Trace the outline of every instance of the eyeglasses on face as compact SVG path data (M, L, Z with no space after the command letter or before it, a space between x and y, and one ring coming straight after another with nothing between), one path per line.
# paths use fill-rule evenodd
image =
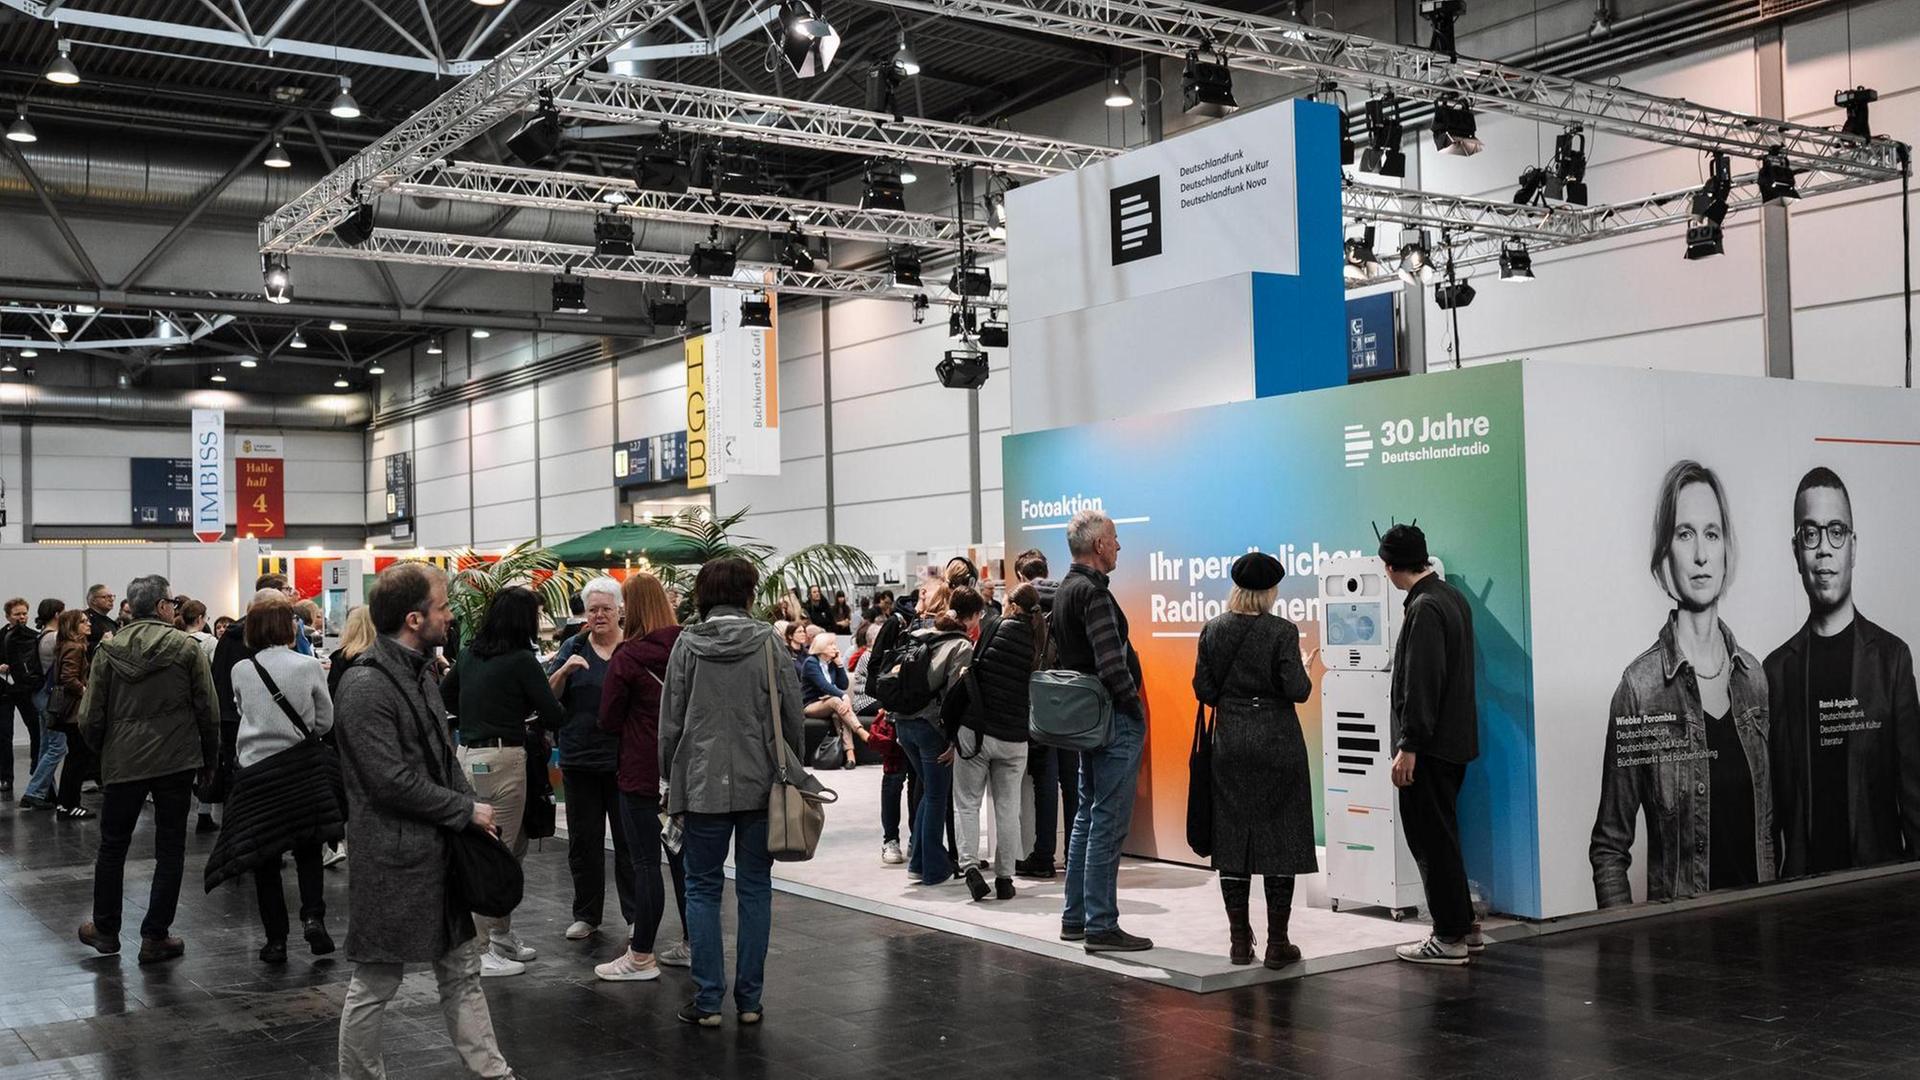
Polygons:
M1813 550L1819 547L1822 536L1826 537L1831 547L1837 549L1844 547L1854 534L1850 524L1842 521L1833 521L1823 525L1808 522L1801 524L1795 532L1795 539L1800 547L1807 550Z

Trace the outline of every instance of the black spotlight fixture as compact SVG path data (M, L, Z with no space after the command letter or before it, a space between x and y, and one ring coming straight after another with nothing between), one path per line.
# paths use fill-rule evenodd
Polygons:
M864 210L886 210L905 211L904 190L898 163L889 161L872 161L866 168L860 208Z
M1500 276L1502 281L1530 282L1534 279L1530 254L1524 243L1517 238L1510 238L1503 241L1499 256Z
M690 272L695 276L728 278L733 276L737 263L736 251L719 243L717 226L710 228L708 242L696 246L689 259Z
M949 316L949 338L970 339L978 330L978 317L976 311L970 306L964 304L951 308Z
M1429 21L1432 26L1429 49L1457 59L1456 22L1465 9L1464 0L1421 0L1419 9L1421 16Z
M1723 254L1723 221L1728 209L1728 199L1731 189L1730 161L1724 153L1711 154L1708 179L1691 198L1685 257L1688 261Z
M994 318L980 325L978 333L978 344L984 348L1006 348L1009 343L1009 328L1007 322L998 318L997 312Z
M1398 275L1408 284L1417 284L1424 279L1430 279L1435 269L1429 240L1425 230L1416 230L1410 238L1403 241L1398 251Z
M977 390L987 381L989 374L988 359L984 353L973 349L949 350L936 367L936 375L942 386L950 389Z
M1582 126L1576 124L1568 127L1556 136L1554 164L1547 181L1546 194L1551 199L1575 205L1588 205L1588 191L1585 179L1587 165L1586 142Z
M923 325L926 318L926 313L930 306L929 298L923 292L912 297L912 320L915 325Z
M557 153L563 140L560 114L554 104L550 93L543 92L534 116L524 123L507 141L506 146L512 157L528 167L546 163Z
M1406 173L1406 157L1401 148L1403 133L1402 124L1399 118L1399 100L1390 92L1380 98L1369 100L1365 107L1365 117L1369 146L1361 156L1359 166L1360 171L1391 177L1404 177Z
M1547 185L1549 180L1548 171L1539 166L1529 166L1523 170L1518 179L1518 186L1513 197L1513 202L1517 205L1529 205L1538 201L1543 190Z
M1478 292L1467 280L1440 284L1435 286L1435 300L1438 307L1443 310L1451 310L1470 306Z
M1799 198L1795 172L1783 147L1775 146L1760 159L1757 178L1759 190L1764 203L1789 203Z
M614 213L598 213L594 223L595 255L613 257L628 257L634 254L634 229L630 218Z
M889 262L894 284L898 286L919 287L922 283L922 261L918 252L909 247L890 250Z
M1313 96L1315 100L1334 105L1338 110L1340 161L1342 166L1352 166L1357 162L1357 147L1350 130L1346 98L1336 82L1329 80L1322 80Z
M815 254L807 248L803 237L797 229L793 229L788 234L780 255L780 263L788 269L797 272L813 272L817 261Z
M825 73L831 65L840 45L841 37L822 15L818 6L810 0L782 0L778 9L778 30L768 29L776 35L776 47L796 76L802 79Z
M1182 76L1183 110L1186 114L1215 118L1226 116L1238 109L1233 90L1232 73L1225 56L1209 38L1187 52Z
M633 163L633 178L640 190L683 195L689 190L691 176L689 163L674 143L663 123L661 134L644 138Z
M334 235L343 245L354 247L362 246L372 237L374 230L374 209L370 202L358 201L358 186L356 183L352 196L356 201L354 208L334 227Z
M1433 135L1435 147L1440 153L1456 156L1469 156L1479 153L1484 147L1477 135L1476 117L1466 99L1453 95L1443 95L1434 102Z
M586 299L584 280L577 278L562 276L556 276L552 281L551 289L552 309L555 314L585 314L590 311Z
M654 326L684 326L687 320L688 304L684 298L676 298L669 292L664 292L649 304L649 317Z
M262 255L263 293L265 299L274 304L289 304L292 299L290 270L286 255L278 253L268 253Z
M1347 238L1344 245L1345 253L1343 273L1344 279L1351 284L1360 283L1377 276L1382 272L1382 266L1374 250L1376 238L1376 226L1366 225L1360 237Z
M1869 106L1879 98L1877 90L1859 86L1849 90L1845 89L1835 92L1833 104L1845 110L1846 117L1841 131L1867 141L1872 138L1869 116Z
M972 298L984 298L991 295L993 286L989 269L977 266L974 253L968 250L962 257L961 263L953 271L948 284L949 291L958 296Z
M895 62L890 58L883 61L876 61L869 68L866 76L865 97L865 109L870 112L891 115L895 123L902 122L903 117L899 104L898 89L906 76Z
M773 329L772 302L765 293L743 295L740 307L740 325L744 328Z

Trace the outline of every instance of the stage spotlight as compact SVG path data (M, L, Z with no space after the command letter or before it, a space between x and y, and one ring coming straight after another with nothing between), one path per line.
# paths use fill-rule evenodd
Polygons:
M977 390L987 381L990 372L987 356L978 350L963 349L947 351L943 359L936 367L936 375L942 386L951 389Z
M1424 229L1414 232L1411 239L1403 241L1398 251L1399 268L1398 275L1408 284L1418 284L1421 280L1429 278L1433 271L1433 263L1430 245Z
M892 61L875 61L867 71L864 103L865 111L890 115L896 123L901 122L903 118L899 103L898 89L905 76Z
M558 314L586 314L590 310L586 301L584 282L577 278L555 277L552 281L551 288L552 310Z
M1845 133L1866 140L1872 139L1869 114L1869 106L1879 98L1877 90L1859 86L1850 90L1837 91L1834 96L1834 105L1845 110L1846 117L1841 130Z
M898 163L885 161L873 161L867 166L860 206L861 210L886 210L905 211L904 191Z
M817 260L815 254L807 248L801 234L796 230L789 233L780 255L780 263L788 269L797 272L813 272Z
M667 135L663 126L663 133L643 140L633 163L633 179L641 190L684 195L689 189L690 171L688 162Z
M1467 280L1435 286L1435 300L1438 307L1443 310L1450 310L1470 306L1478 292Z
M1530 205L1537 201L1549 178L1546 170L1538 166L1528 166L1520 175L1517 188L1512 201L1517 205Z
M911 248L893 249L890 253L890 266L895 286L919 287L922 283L922 261L920 255Z
M1399 115L1399 101L1393 94L1389 93L1380 98L1369 100L1364 108L1369 145L1360 159L1359 167L1361 171L1391 177L1404 177L1406 173L1406 159L1401 147L1403 131Z
M269 253L262 255L263 281L263 292L265 299L274 304L286 304L291 302L291 276L287 258L284 254Z
M1345 242L1345 252L1344 279L1350 283L1359 283L1380 275L1383 268L1374 250L1376 235L1376 226L1366 225L1360 237L1349 238Z
M634 228L630 218L614 213L601 213L596 215L594 229L595 255L610 257L631 257L634 253Z
M972 298L983 298L992 294L992 281L990 271L986 268L975 265L973 252L969 251L963 257L962 263L953 270L948 285L949 291L958 296Z
M749 294L743 297L740 307L740 325L744 328L752 328L773 329L772 303L765 293L760 294Z
M1585 179L1587 164L1586 143L1581 125L1572 125L1556 136L1554 165L1547 182L1546 193L1549 199L1584 206L1588 204L1588 191Z
M968 305L951 308L949 316L949 338L969 338L978 330L977 312Z
M1429 47L1433 51L1445 54L1450 57L1457 58L1456 22L1465 9L1464 0L1420 0L1420 15L1431 23L1432 29Z
M1789 203L1799 198L1794 170L1783 147L1776 146L1760 159L1758 174L1758 187L1764 203Z
M1440 153L1456 156L1469 156L1479 153L1483 148L1483 143L1477 136L1476 118L1466 99L1450 95L1444 95L1434 102L1433 132L1434 144Z
M1009 328L1007 322L997 320L981 323L978 332L978 344L984 348L1006 348L1009 343Z
M370 202L359 202L334 229L334 235L344 246L357 247L366 243L372 236L374 229L374 209Z
M1187 53L1182 78L1184 113L1215 118L1222 117L1236 111L1238 107L1234 97L1232 75L1225 56L1210 41L1198 45Z
M1530 282L1534 279L1530 254L1523 242L1516 238L1509 238L1503 241L1499 257L1500 273L1502 281Z
M1685 259L1695 260L1723 253L1723 221L1728 209L1728 199L1731 189L1730 161L1725 154L1717 152L1711 155L1708 180L1691 198L1689 221L1686 237Z
M507 140L506 146L512 157L527 166L537 166L550 160L559 149L562 141L561 118L549 95L543 94L535 115L523 124L516 133Z
M697 245L689 259L690 271L694 276L728 278L733 276L737 263L736 253L730 248L714 243Z
M649 317L654 326L684 326L687 320L688 304L684 299L678 299L669 294L664 293L649 304Z
M810 0L782 0L779 7L778 49L797 77L807 78L827 72L840 45L840 36Z

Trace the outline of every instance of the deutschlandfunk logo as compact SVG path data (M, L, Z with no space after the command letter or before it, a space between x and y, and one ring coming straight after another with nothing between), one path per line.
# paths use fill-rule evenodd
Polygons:
M1110 191L1110 228L1112 263L1117 266L1162 254L1162 226L1160 177L1156 175L1115 188Z
M1396 465L1485 455L1493 451L1488 439L1492 430L1490 419L1484 415L1457 416L1449 411L1441 416L1389 419L1374 424L1352 423L1343 425L1342 439L1345 468L1362 468L1376 460L1382 465Z

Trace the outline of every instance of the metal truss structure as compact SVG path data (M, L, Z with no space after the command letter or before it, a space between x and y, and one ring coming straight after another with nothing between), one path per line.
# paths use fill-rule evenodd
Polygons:
M942 251L958 250L963 238L967 249L986 255L1004 254L1004 240L994 238L987 223L927 213L863 209L838 203L756 194L669 193L643 189L633 179L458 161L387 189L392 195L576 213L617 213L646 221L661 221L780 234L795 228L808 235Z
M802 272L771 264L740 261L736 269L755 275L756 281L695 276L685 254L638 252L631 256L600 256L593 247L535 240L466 236L392 229L376 229L365 245L344 245L328 235L293 250L297 253L395 263L575 276L603 280L703 287L757 288L784 294L910 302L923 294L933 303L958 302L944 287L930 281L924 288L896 286L890 273L828 268ZM996 286L994 296L973 301L987 307L1005 306L1004 286Z
M1013 176L1042 177L1078 168L1116 153L1108 148L1003 130L906 117L896 121L892 115L805 101L588 72L573 81L554 102L564 115L613 123L668 122L675 131L885 158L908 159L958 166L980 166Z
M192 344L233 322L235 317L227 314L211 315L189 310L95 311L83 315L72 309L56 306L11 304L0 308L0 322L15 323L24 320L28 325L0 333L0 350L87 352L110 350L167 349ZM66 328L55 334L56 325Z
M886 6L981 21L1125 49L1180 56L1209 39L1233 67L1312 81L1330 79L1428 99L1444 94L1463 96L1477 108L1553 124L1573 124L1646 141L1756 159L1774 147L1782 148L1796 171L1823 171L1863 184L1897 179L1903 174L1896 145L1889 140L1866 140L1834 130L1716 109L1677 98L1668 98L1405 45L1392 44L1274 18L1171 0L872 0Z

